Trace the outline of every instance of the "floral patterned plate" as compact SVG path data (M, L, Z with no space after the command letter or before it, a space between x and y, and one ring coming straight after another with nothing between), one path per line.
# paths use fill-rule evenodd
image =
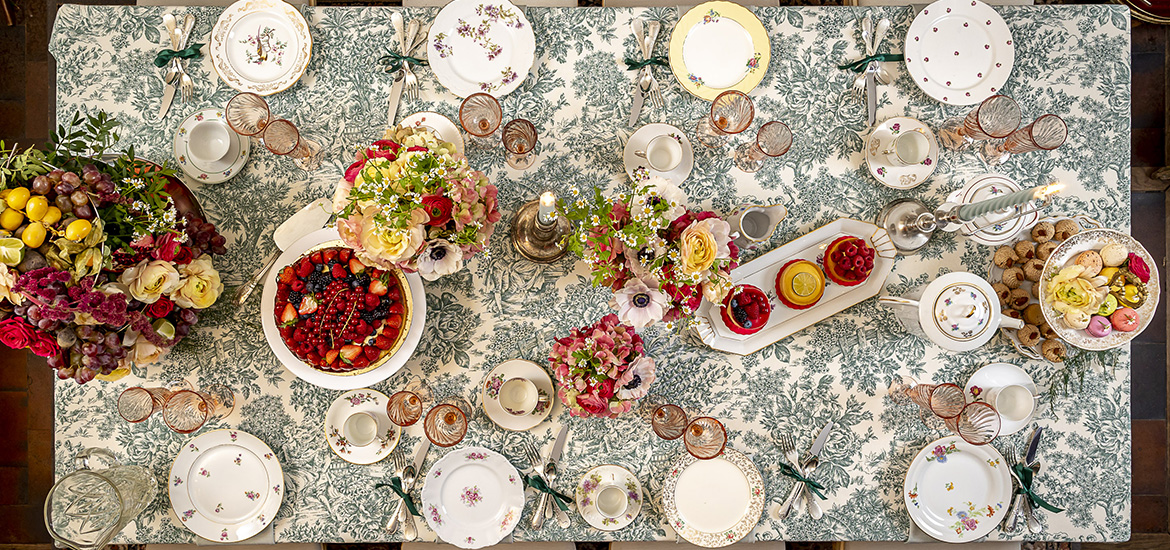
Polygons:
M221 429L204 433L188 441L181 449L172 464L167 484L171 507L181 523L198 536L215 542L236 543L254 536L271 523L280 507L284 494L284 481L281 465L271 449L255 436L238 430Z
M225 125L223 109L211 108L196 112L184 119L176 132L173 142L173 154L184 175L195 182L208 184L221 183L237 175L249 158L251 141L248 137L240 135L228 129L229 139L229 148L223 160L206 164L191 157L189 150L189 138L191 130L198 124L215 121Z
M915 119L908 117L894 117L884 121L874 128L867 140L864 155L866 164L871 175L884 185L891 188L903 190L915 188L930 178L937 166L939 151L938 141L929 126ZM895 166L890 164L882 152L890 147L893 139L901 133L922 129L929 141L929 151L925 160L919 164L904 166Z
M387 457L396 447L400 440L401 428L393 424L387 415L387 396L380 392L367 388L363 388L344 393L333 402L326 414L324 421L325 435L329 446L339 457L348 462L362 465L375 463ZM377 423L379 436L367 446L354 446L344 435L344 425L349 416L360 411L373 416Z
M526 431L538 425L549 417L557 396L550 375L537 364L527 360L513 359L499 364L486 375L481 386L481 399L486 414L498 427L511 431ZM539 393L549 397L548 404L542 407L538 405L531 413L521 416L511 414L504 409L499 400L499 391L504 382L515 377L525 378L534 383Z
M964 233L974 232L978 227L985 227L982 231L972 234L969 238L974 241L989 246L998 246L1012 242L1024 229L1033 226L1039 218L1039 212L1034 212L1012 220L1000 221L1017 215L1021 210L1031 209L1036 205L1031 200L1028 204L990 213L962 226ZM963 188L949 195L947 201L958 204L970 204L1020 190L1020 186L1008 177L998 174L985 174L970 179Z
M740 540L754 529L758 522L764 506L764 484L758 469L748 456L727 447L721 456L708 460L699 460L687 452L678 458L668 471L663 491L665 512L670 525L684 539L699 546L714 548L730 545Z
M454 0L442 8L428 31L427 42L428 60L437 80L459 98L478 92L482 92L501 97L517 89L535 62L535 37L532 27L521 9L506 0Z
M927 6L915 17L907 32L904 49L906 67L914 83L933 99L952 105L970 105L978 103L1000 91L1012 71L1015 55L1011 32L1001 16L993 8L978 0L940 0Z
M525 504L524 483L519 473L502 454L477 446L452 451L437 461L426 475L421 495L423 514L429 527L444 541L464 549L473 549L494 545L511 533L517 524Z
M767 31L757 16L745 7L727 1L713 1L698 5L683 14L672 33L669 45L669 59L672 72L683 88L695 96L710 101L723 92L732 89L747 93L758 85L767 71L770 60L770 40Z
M694 165L694 153L690 140L683 131L669 124L659 123L651 123L643 126L634 132L627 141L623 154L623 161L626 172L632 181L640 182L652 176L658 176L668 180L676 185L681 185L691 173ZM668 172L660 172L649 167L645 159L638 157L634 152L646 149L651 140L663 134L672 137L678 141L682 147L682 158L676 167Z
M578 511L589 525L604 531L616 531L630 525L639 514L643 503L643 495L641 485L635 475L624 467L608 464L595 467L584 474L576 487L574 496ZM621 490L625 499L623 512L615 517L611 517L602 513L597 502L599 494L610 487L616 487Z
M996 449L989 445L975 446L967 443L958 436L948 436L931 443L918 452L908 469L904 482L903 495L910 517L927 534L941 541L955 543L977 540L995 529L1003 517L1012 494L1012 485L1006 461Z
M296 7L280 0L239 0L224 10L212 30L209 47L213 67L223 81L230 87L239 91L267 95L282 91L292 86L303 74L310 59L312 40L306 20Z

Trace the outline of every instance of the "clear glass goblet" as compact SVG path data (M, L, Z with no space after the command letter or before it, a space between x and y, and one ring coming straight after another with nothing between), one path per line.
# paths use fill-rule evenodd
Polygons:
M1021 109L1016 101L1006 95L994 95L984 100L962 118L955 117L945 121L939 130L939 137L943 146L950 149L961 150L970 147L974 142L992 139L1001 139L1009 135L1019 127L1021 120Z
M759 170L767 159L779 157L788 152L792 143L792 133L789 127L782 122L772 121L762 125L759 129L754 142L744 143L737 148L734 158L735 165L742 171L751 173Z
M981 151L983 159L989 165L994 166L1004 163L1011 155L1040 150L1053 150L1061 146L1066 141L1068 134L1067 125L1062 118L1054 114L1044 114L1027 126L1014 131L1001 142L997 143L987 143Z
M737 134L747 129L754 118L754 104L745 93L734 90L729 90L722 93L713 100L709 114L698 122L696 126L696 138L704 145L710 148L719 148L726 144L730 135Z
M493 136L499 128L502 121L502 109L497 99L490 94L482 93L475 93L466 97L462 102L459 109L459 121L462 127L471 137L471 141L480 147L489 148L496 144Z
M503 127L502 140L506 153L507 164L511 167L518 170L524 170L532 166L535 161L535 157L532 153L536 146L538 137L535 126L529 121L522 119L516 119L509 122Z

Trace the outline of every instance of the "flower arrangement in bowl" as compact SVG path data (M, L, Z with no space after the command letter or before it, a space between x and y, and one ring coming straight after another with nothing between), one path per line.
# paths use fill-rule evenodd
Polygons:
M387 131L382 139L361 150L337 186L334 199L339 234L361 260L383 269L400 268L408 272L416 272L429 281L462 269L465 261L484 250L500 216L497 200L497 189L482 172L470 169L465 158L457 152L454 144L441 141L428 129L396 126Z
M632 409L637 400L645 396L655 380L655 361L645 354L642 339L631 326L624 324L613 314L608 314L594 325L573 329L568 337L557 339L548 357L558 385L557 395L573 416L613 418Z
M711 211L691 211L684 206L685 196L679 188L663 178L653 177L634 183L632 189L615 197L604 197L597 188L592 197L582 197L575 186L570 191L577 198L571 202L561 201L560 209L575 226L567 244L570 250L583 257L592 270L594 286L607 286L615 292L611 302L621 321L639 329L664 320L671 329L688 326L704 297L717 305L731 289L730 271L737 266L739 250L732 240L730 225Z
M157 361L187 335L198 319L197 311L213 306L224 288L212 257L226 252L226 240L206 221L186 189L173 176L173 171L135 157L132 148L118 155L105 155L117 142L116 121L101 113L83 119L78 115L55 132L47 150L7 148L0 144L0 288L0 342L14 349L27 348L47 360L60 378L84 383L102 375Z

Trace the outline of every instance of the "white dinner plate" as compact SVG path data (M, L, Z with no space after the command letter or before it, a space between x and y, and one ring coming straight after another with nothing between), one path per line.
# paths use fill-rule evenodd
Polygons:
M978 0L939 0L927 6L915 18L908 29L904 46L905 65L914 83L930 97L944 103L956 105L969 105L978 103L998 92L1009 77L1014 63L1015 52L1011 32L1001 16L993 8Z
M964 391L967 402L984 401L988 391L995 388L1018 384L1027 388L1034 398L1038 393L1038 388L1028 373L1016 365L1001 362L988 364L976 371L969 379L965 386ZM1030 423L1035 413L1035 409L1025 420L1012 421L1001 416L1001 425L999 436L1011 435L1020 431ZM994 403L990 403L994 408Z
M672 528L684 539L696 545L711 548L726 546L737 542L753 530L758 523L764 504L764 490L762 478L757 467L747 456L728 447L720 456L709 460L700 460L686 452L674 462L667 474L663 492L667 518Z
M917 454L908 469L904 482L903 495L905 504L913 521L930 536L941 541L955 543L974 541L988 534L999 525L1005 514L1012 494L1012 483L1006 462L1001 454L990 445L975 446L967 443L958 436L948 436L930 443Z
M734 3L718 0L700 4L692 8L680 17L672 32L669 45L670 68L683 89L696 96L709 101L725 91L734 89L747 94L760 83L769 68L771 50L769 35L759 18L749 9Z
M499 364L486 375L480 387L483 406L486 414L500 428L511 431L526 431L538 425L548 417L556 401L556 393L551 378L547 372L534 362L517 359L512 359ZM539 406L527 415L519 416L508 413L499 402L499 390L503 383L514 377L526 378L535 384L539 393L549 397L548 403L542 407Z
M1014 219L1007 219L1018 215L1021 211L1033 209L1036 205L1033 200L1023 205L1007 208L993 212L962 225L962 229L965 233L974 231L979 227L985 227L982 231L972 234L969 239L984 245L997 247L1018 240L1017 237L1024 229L1033 226L1039 218L1039 212L1032 212ZM1008 177L998 174L984 174L970 179L962 188L948 197L947 201L958 204L972 204L1021 190L1020 186Z
M220 429L204 433L188 441L173 461L167 486L172 509L184 526L200 537L217 542L236 543L254 536L271 523L280 507L284 493L283 473L279 461L269 447L255 436L238 430Z
M444 541L464 549L475 549L496 544L513 531L518 522L525 503L524 484L519 473L503 455L489 449L478 447L470 447L452 451L437 461L427 473L421 494L423 514L429 527Z
M907 117L894 117L884 121L875 127L868 138L864 157L870 174L882 184L893 189L909 190L925 182L935 171L939 157L939 145L933 131L925 124L913 118ZM904 166L896 166L888 162L887 156L881 153L891 147L894 139L901 133L921 129L927 138L929 149L926 157L921 163Z
M432 132L439 140L453 143L458 153L465 154L465 145L463 135L458 126L445 116L436 112L424 111L409 115L399 122L399 126L406 127L421 128Z
M603 531L614 531L622 529L631 524L639 514L643 503L643 493L640 483L634 474L622 466L608 464L592 468L582 476L576 487L574 494L577 509L587 523L593 527ZM609 487L617 487L623 490L625 501L625 512L615 517L606 516L599 510L597 499L600 492L605 490Z
M388 397L381 392L368 388L363 388L346 392L333 401L324 419L325 436L330 448L337 456L350 463L362 465L375 463L387 457L396 447L400 440L401 428L393 423L387 415ZM344 425L349 416L360 411L372 415L377 423L377 438L367 446L355 446L345 436Z
M239 0L224 10L212 30L209 47L213 67L224 82L238 91L269 95L289 88L302 76L310 59L312 41L307 22L296 7L280 0Z
M273 315L276 293L276 279L282 269L296 261L308 250L322 244L336 240L340 246L340 238L335 227L331 226L313 232L294 242L280 256L266 276L261 301L261 318L263 330L269 346L283 365L301 379L317 386L337 390L351 390L371 386L388 378L400 370L410 358L421 339L426 317L426 299L421 277L416 273L404 273L409 285L411 303L410 325L401 347L380 365L367 371L356 374L332 374L315 368L305 363L289 350L281 337Z
M690 141L684 132L672 125L661 123L651 123L643 126L633 133L627 141L623 154L623 161L626 172L633 182L641 182L652 176L661 177L676 185L680 185L690 174L694 165L694 152ZM670 136L680 143L682 147L682 157L678 165L672 170L668 172L660 172L651 168L646 160L637 156L635 151L644 151L651 140L662 135Z
M195 112L182 121L174 137L172 152L183 174L195 182L208 184L221 183L238 174L249 158L251 141L249 137L238 134L227 127L222 109L211 108ZM194 126L208 120L218 120L227 128L229 139L229 148L223 159L209 163L195 159L190 155L189 144L190 133Z
M532 27L521 9L506 0L453 0L441 9L428 31L427 42L428 60L437 80L459 98L478 92L488 93L499 98L517 89L530 70L535 60L535 37Z

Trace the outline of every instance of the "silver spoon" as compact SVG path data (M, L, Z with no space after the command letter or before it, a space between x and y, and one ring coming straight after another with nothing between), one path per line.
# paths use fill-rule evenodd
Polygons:
M891 25L891 21L887 18L882 18L877 25L874 38L873 50L870 55L874 54L880 46ZM885 63L879 62L878 65L879 70L876 76L877 81L881 84L885 85L890 83L892 78L885 66Z

